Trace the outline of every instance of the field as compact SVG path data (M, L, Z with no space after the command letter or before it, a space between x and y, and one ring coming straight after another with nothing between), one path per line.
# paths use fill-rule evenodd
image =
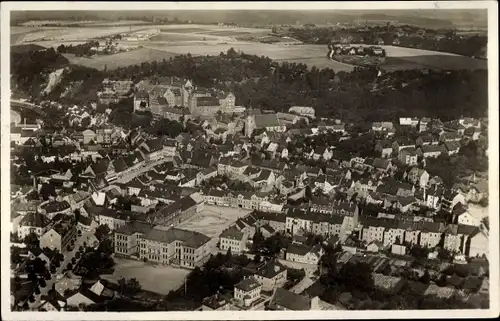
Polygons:
M125 259L117 257L113 258L115 262L114 273L111 275L101 275L102 278L117 284L122 277L126 279L135 278L140 282L142 289L164 295L168 294L170 291L178 289L183 283L185 278L190 272L189 270L176 268L168 266L157 265L153 265L139 261Z
M187 33L188 34L182 33L165 33L163 32L149 39L154 42L167 42L188 41L201 41L206 40L204 39L211 36L200 35Z
M143 62L160 61L164 59L168 59L176 55L168 52L145 48L138 49L127 52L123 52L111 55L106 55L94 56L90 58L77 57L72 54L65 54L64 56L69 60L71 64L75 64L97 69L102 71L106 66L109 70L130 65L139 64Z
M350 71L355 67L349 64L328 60L326 56L327 50L326 45L289 45L281 43L271 44L249 41L237 40L237 36L246 36L258 38L269 34L269 29L237 28L220 27L213 25L190 25L164 25L132 26L132 31L142 30L154 28L159 29L161 33L146 41L118 41L123 46L140 45L147 49L110 56L102 56L89 59L81 58L71 58L71 62L100 69L107 65L109 69L149 61L167 59L174 55L189 53L194 56L199 55L217 55L231 48L250 54L265 56L278 61L286 61L306 64L310 67L324 68L328 67L336 71ZM407 69L487 69L487 61L460 56L454 54L393 46L381 46L386 50L387 56L386 63L381 67L388 71ZM130 26L96 27L71 28L67 27L53 28L55 27L43 28L17 27L11 32L12 44L30 40L39 45L56 47L61 43L76 42L118 33L130 32ZM42 42L42 38L49 39Z

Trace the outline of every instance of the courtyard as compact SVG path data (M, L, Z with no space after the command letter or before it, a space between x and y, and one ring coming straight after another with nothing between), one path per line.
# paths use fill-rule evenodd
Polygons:
M102 278L113 283L118 283L119 279L123 278L127 279L136 278L141 285L142 289L164 295L168 294L170 291L178 289L182 285L190 270L171 267L172 266L155 265L139 261L115 257L114 256L115 265L113 274L101 275Z
M216 246L218 241L218 236L231 225L240 218L251 212L251 210L249 210L238 208L225 207L210 205L205 205L203 211L199 213L187 220L176 226L177 228L199 232L211 238L209 242L209 247L212 254L217 252Z
M222 232L224 230L240 218L245 216L252 211L249 210L238 208L223 207L210 205L205 205L203 211L190 218L190 219L183 222L177 226L179 228L198 232L202 233L212 238L217 238Z

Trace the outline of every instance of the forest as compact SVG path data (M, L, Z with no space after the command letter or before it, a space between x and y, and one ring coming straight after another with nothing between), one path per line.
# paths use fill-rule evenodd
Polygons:
M377 69L358 67L352 72L336 72L330 68L320 69L300 63L276 62L267 57L237 53L233 48L217 56L201 56L181 55L170 59L104 71L78 66L71 66L62 80L48 96L41 93L38 84L51 70L67 64L67 60L52 49L12 55L12 71L15 89L30 93L35 97L75 104L86 104L97 99L97 94L104 78L117 79L130 79L135 82L147 78L173 76L191 79L198 87L215 87L232 91L236 97L236 104L250 108L258 108L283 111L294 105L313 106L318 117L335 117L351 123L364 123L376 121L395 121L399 117L439 117L444 121L462 116L479 118L487 116L487 71L475 71L463 70L447 71L403 70L379 74ZM73 88L71 95L61 96L68 88ZM34 66L31 70L25 65Z

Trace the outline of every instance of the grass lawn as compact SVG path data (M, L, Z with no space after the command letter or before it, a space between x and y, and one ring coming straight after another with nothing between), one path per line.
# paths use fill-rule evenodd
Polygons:
M166 295L173 290L177 290L183 283L185 278L190 272L190 270L174 268L169 266L154 265L140 261L114 257L115 264L114 273L110 275L102 275L101 277L111 282L118 283L118 280L124 277L125 279L136 278L142 286L142 289L160 294Z

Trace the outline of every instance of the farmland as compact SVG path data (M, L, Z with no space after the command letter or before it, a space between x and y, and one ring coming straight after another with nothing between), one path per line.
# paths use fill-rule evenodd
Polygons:
M326 56L327 48L323 45L288 44L282 43L271 44L252 41L236 40L239 37L256 39L268 35L271 30L265 29L239 28L230 28L211 25L164 25L134 26L127 26L75 28L66 27L54 28L41 28L15 27L11 33L12 43L19 43L27 41L47 47L56 47L62 43L67 44L118 33L125 33L154 28L161 32L148 40L130 41L118 41L121 46L143 46L143 49L109 56L99 56L91 58L84 58L68 57L72 63L79 64L99 69L103 69L105 65L110 69L148 61L167 59L175 55L185 54L189 53L194 56L203 55L217 55L230 49L260 56L267 56L273 60L307 64L309 67L328 68L338 71L350 71L355 67L349 64L328 60ZM385 49L387 56L386 63L381 67L388 71L425 68L434 69L487 69L487 61L480 60L448 53L392 46L380 46Z
M160 61L164 59L168 59L176 55L165 51L161 51L147 48L143 48L125 52L109 55L94 56L90 58L76 57L71 54L65 54L64 56L69 60L71 64L75 64L97 69L102 71L106 67L111 70L124 66L139 64L143 62Z

